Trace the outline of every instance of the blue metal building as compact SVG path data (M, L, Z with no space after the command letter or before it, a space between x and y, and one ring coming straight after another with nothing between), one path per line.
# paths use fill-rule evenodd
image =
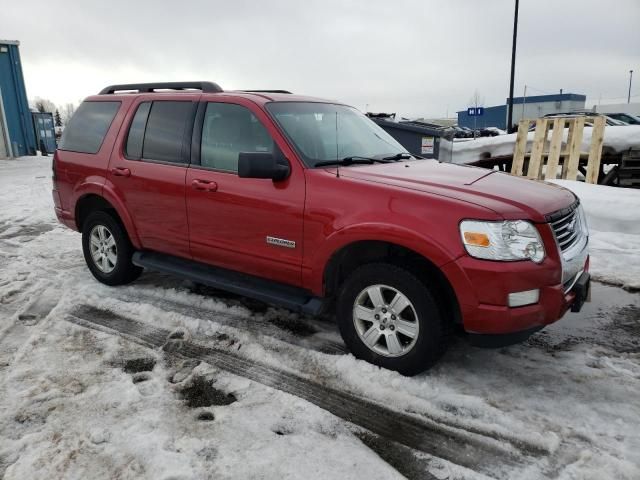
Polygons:
M523 97L514 97L513 123L517 124L521 118L526 118L535 119L551 113L564 113L579 110L584 110L585 107L586 95L568 93L555 94ZM507 109L507 104L497 106L485 107L483 115L475 117L469 116L467 110L457 112L458 120L458 125L473 129L475 120L475 128L497 127L506 131Z
M480 116L469 116L467 110L457 112L458 118L458 125L462 127L482 129L488 127L496 127L505 130L507 113L507 105L499 105L501 106L484 107L484 114Z
M31 112L28 103L19 52L19 41L0 40L0 158L36 154L36 143Z

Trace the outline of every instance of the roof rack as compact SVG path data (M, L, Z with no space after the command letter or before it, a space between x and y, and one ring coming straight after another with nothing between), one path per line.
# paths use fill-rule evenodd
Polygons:
M157 90L163 89L170 90L176 90L195 89L200 90L204 93L218 93L223 92L222 88L214 82L202 81L193 81L191 82L167 82L149 83L127 84L111 85L106 87L99 92L100 95L115 94L116 92L133 91L140 93L151 93Z
M276 89L271 89L263 90L257 89L259 90L246 90L242 89L244 90L240 90L241 92L254 93L271 93L288 94L292 94L292 92L286 90Z

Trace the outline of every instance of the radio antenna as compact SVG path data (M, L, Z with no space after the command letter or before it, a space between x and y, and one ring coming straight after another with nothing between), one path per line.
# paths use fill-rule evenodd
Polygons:
M336 142L336 160L337 164L336 177L340 179L340 174L339 169L340 165L339 160L339 153L338 132L338 113L336 109L335 116L335 122Z

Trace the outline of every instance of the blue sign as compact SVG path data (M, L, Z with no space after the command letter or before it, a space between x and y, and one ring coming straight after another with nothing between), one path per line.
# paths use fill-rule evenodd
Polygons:
M484 107L468 107L467 112L468 116L482 116L484 113Z

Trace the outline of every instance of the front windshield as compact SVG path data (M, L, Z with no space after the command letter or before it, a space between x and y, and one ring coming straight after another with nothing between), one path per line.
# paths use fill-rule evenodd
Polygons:
M334 104L305 102L274 102L267 104L267 109L284 131L287 136L293 143L307 166L314 167L321 162L333 161L351 157L365 157L378 159L408 152L397 141L367 117L352 107Z

